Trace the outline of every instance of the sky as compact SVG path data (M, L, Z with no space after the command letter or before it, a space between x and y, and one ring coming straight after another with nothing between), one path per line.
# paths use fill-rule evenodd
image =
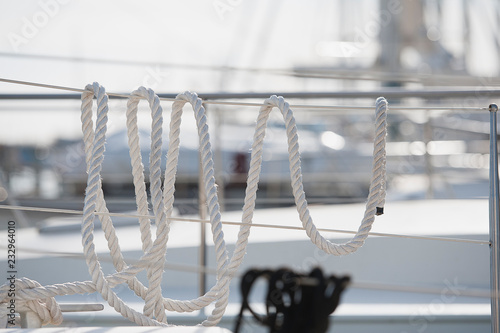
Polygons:
M112 1L40 0L4 3L8 10L1 10L0 18L3 34L0 44L0 50L5 53L46 55L98 59L211 66L259 67L288 68L294 64L305 63L314 59L314 44L325 37L325 33L317 34L317 25L310 23L318 20L328 24L328 12L335 8L326 1L303 2L299 1L276 2L235 0L213 1ZM6 77L80 87L87 82L99 81L116 90L131 90L144 83L165 89L218 90L221 73L201 70L180 71L151 65L122 66L111 63L52 61L15 57L2 57L2 74ZM26 90L19 87L1 85L3 91ZM318 11L318 7L326 9L326 12Z

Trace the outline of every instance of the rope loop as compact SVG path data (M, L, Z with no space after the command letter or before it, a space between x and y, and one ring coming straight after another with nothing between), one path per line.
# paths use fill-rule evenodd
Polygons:
M134 132L135 137L129 136L129 140L132 164L133 170L134 168L134 161L140 161L141 157L138 142L139 140L137 130L137 110L138 104L141 99L146 99L151 110L152 116L151 148L150 155L150 188L153 210L157 227L156 238L153 246L151 243L151 235L149 225L149 219L142 219L139 221L141 228L141 239L143 242L143 249L148 250L153 256L147 269L148 275L149 287L144 298L145 302L143 313L150 318L154 316L160 321L166 323L167 321L164 304L162 299L161 284L165 260L166 248L170 227L168 222L163 200L163 192L161 188L161 171L162 137L163 113L159 98L151 89L140 87L132 93L127 104L127 125L130 130ZM136 190L140 190L139 196L136 198L138 210L148 216L149 212L144 186L144 178L143 174L139 175L134 171L133 177L135 183L138 181L142 182ZM137 148L138 156L132 154L134 141L137 143Z
M176 96L176 100L172 106L172 111L170 127L169 148L167 159L165 189L173 192L173 183L175 179L167 178L168 173L175 175L177 169L180 139L180 128L183 106L187 103L191 104L195 117L198 130L200 157L203 181L199 186L203 186L206 196L207 209L211 225L212 237L215 247L217 270L217 282L205 296L212 293L216 294L216 300L215 307L210 316L201 324L204 326L212 326L217 324L220 320L228 303L230 277L227 271L229 260L223 233L221 219L220 208L215 180L214 164L209 132L206 115L206 110L203 105L203 101L195 93L187 91Z
M82 241L84 253L92 280L96 287L96 291L100 293L104 300L118 312L128 319L141 325L156 326L160 326L167 325L148 317L132 309L121 300L112 289L112 286L105 277L95 251L93 231L96 208L98 201L100 207L105 204L102 192L101 171L104 157L105 135L107 128L108 98L103 87L96 83L86 86L86 92L82 94L82 128L84 135L88 175L86 193L84 202L82 226ZM94 133L92 126L92 98L95 96L97 100L97 105L96 128ZM121 254L117 243L112 243L117 254ZM110 229L114 230L110 222ZM114 235L113 239L117 239Z
M372 178L364 217L358 230L351 240L340 244L333 243L324 238L316 228L310 215L303 186L297 128L293 113L288 103L282 98L274 95L265 101L266 105L261 107L257 120L251 157L244 208L244 219L250 223L255 205L256 193L261 169L263 145L265 137L267 124L270 113L274 107L280 109L285 123L288 145L289 163L292 189L298 213L303 226L308 236L315 245L326 253L336 255L345 255L354 252L364 244L373 223L378 207L383 207L385 200L386 162L386 154L385 147L387 131L386 115L387 111L387 101L381 97L376 100L376 131L375 135L372 170Z

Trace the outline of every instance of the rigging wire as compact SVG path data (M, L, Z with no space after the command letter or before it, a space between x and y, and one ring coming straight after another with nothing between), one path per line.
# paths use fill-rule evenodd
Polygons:
M410 235L374 232L367 233L371 236L401 238L424 240L428 240L463 243L469 243L481 245L490 245L489 241L478 240L474 239L465 239L444 237L440 237L416 235ZM0 209L43 212L67 214L83 215L83 211L75 210L37 207L19 206L0 205ZM252 223L252 227L271 228L286 230L297 230L304 231L303 227L284 225L275 225L256 223ZM154 216L150 215L115 213L95 212L96 215L117 217L136 218L154 218ZM171 217L168 220L184 222L210 223L209 220L191 218ZM356 231L326 228L317 228L318 231L335 233L352 234L356 234ZM221 221L222 224L238 226L242 225L242 222L228 221Z
M422 294L434 294L441 295L443 292L443 287L405 285L399 284L388 284L376 282L360 281L354 281L348 286L352 289L360 289L378 291L404 292ZM169 261L164 263L164 269L194 273L204 273L212 275L217 275L217 270L210 267L198 265L193 265ZM36 249L23 246L23 253L27 253L62 257L85 260L85 256L81 253L77 252L60 252ZM495 297L488 289L472 288L467 287L460 290L459 296L466 297L489 298ZM100 262L113 262L109 254L99 254ZM136 264L139 260L131 258L123 258L128 264ZM241 278L242 272L235 272L233 276ZM0 248L7 249L7 245L0 245ZM500 298L500 295L495 296Z
M42 54L33 54L4 52L0 52L0 57L14 57L17 59L22 58L29 59L50 60L74 62L87 63L96 63L110 65L142 66L173 67L182 69L199 70L228 71L254 72L258 73L263 72L277 74L292 75L292 72L285 68L268 68L246 67L239 67L220 65L221 66L180 63L175 63L152 61L118 59L112 59L89 57L65 56Z
M395 106L390 108L392 110L405 111L421 110L448 111L452 110L463 111L468 111L489 110L485 107L467 107L445 106L436 107L422 106L411 106L407 107L403 106ZM39 87L44 88L82 93L84 89L61 86L25 81L2 78L0 78L0 82L29 86ZM290 108L301 109L334 110L372 110L374 106L356 106L308 105L291 105ZM204 104L224 105L237 106L244 106L261 107L266 105L260 103L227 101L217 100L203 100ZM120 98L129 98L129 94L107 92L107 95ZM175 102L176 98L160 97L160 100Z
M174 63L154 61L145 61L125 59L111 59L91 57L65 56L42 54L33 54L4 52L0 52L0 57L22 59L33 59L55 61L61 61L81 63L91 63L111 65L134 66L151 66L163 68L174 68L186 70L200 70L260 73L301 78L343 80L376 81L385 81L413 83L423 83L429 81L450 82L454 83L458 81L462 84L466 81L472 84L493 85L498 85L500 82L496 77L475 77L460 75L435 74L431 75L418 73L391 73L376 71L364 70L345 70L334 68L274 68L250 67L241 67L221 65L207 65L180 63Z

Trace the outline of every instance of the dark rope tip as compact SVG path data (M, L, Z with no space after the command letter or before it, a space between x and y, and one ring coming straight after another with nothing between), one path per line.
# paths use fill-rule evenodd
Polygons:
M383 215L384 213L384 207L376 207L376 216Z

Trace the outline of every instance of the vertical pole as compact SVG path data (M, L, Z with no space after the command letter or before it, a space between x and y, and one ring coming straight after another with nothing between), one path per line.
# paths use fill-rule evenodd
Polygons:
M201 220L206 220L207 216L206 211L206 197L204 187L203 174L200 160L199 173L198 195L199 209L199 215ZM199 266L205 268L207 263L206 246L206 227L205 223L200 223L200 236L199 259ZM206 282L205 269L204 269L199 272L199 292L200 296L205 294L206 288Z
M200 235L199 258L199 266L203 268L199 273L199 287L198 287L200 296L205 294L206 290L206 274L205 267L207 266L206 243L206 225L202 222L200 225ZM201 151L199 151L199 168L198 177L199 175L198 184L198 204L199 216L201 220L206 220L207 216L206 204L206 200L205 184L203 175L202 160Z
M499 300L500 282L500 274L499 270L500 250L499 214L500 210L499 205L499 185L498 162L497 135L497 116L498 106L494 104L489 105L490 117L490 176L489 212L490 232L490 264L491 310L491 324L493 333L500 333L500 318L499 314L500 306Z
M429 144L432 140L432 127L431 118L428 111L424 111L426 120L424 124L423 133L423 139L425 146L425 152L424 156L425 160L425 170L428 181L428 185L426 193L426 199L430 199L434 197L434 192L435 192L433 180L434 180L434 173L432 161L432 157L429 152Z
M214 158L215 170L220 170L215 172L216 176L216 181L218 185L217 190L221 212L225 210L225 182L222 151L222 141L221 137L223 117L222 113L223 111L219 108L214 108L215 123L213 124L215 125L213 133L214 133Z

